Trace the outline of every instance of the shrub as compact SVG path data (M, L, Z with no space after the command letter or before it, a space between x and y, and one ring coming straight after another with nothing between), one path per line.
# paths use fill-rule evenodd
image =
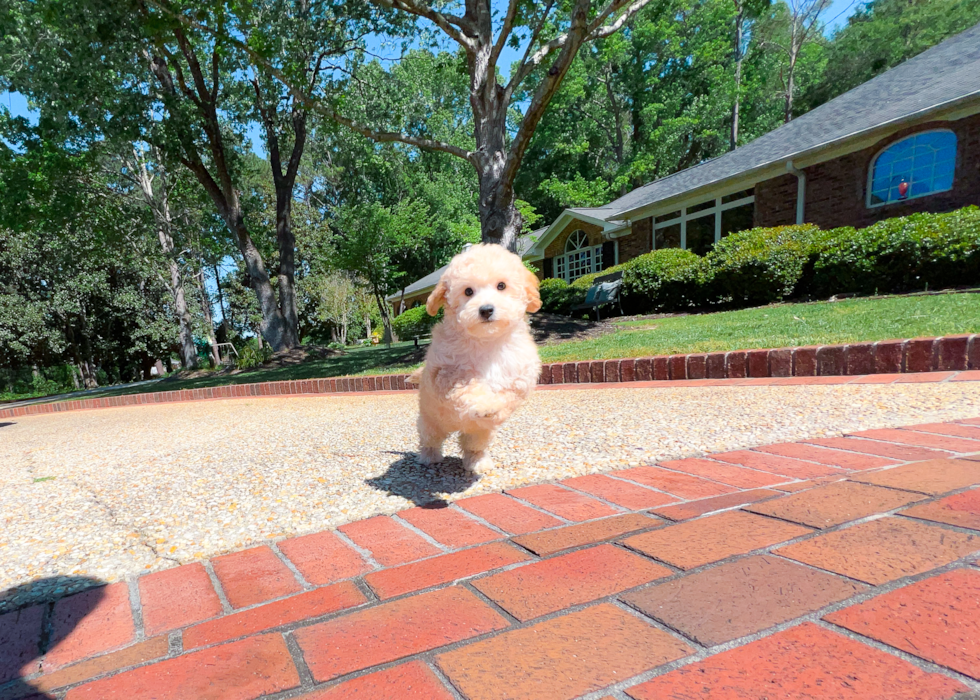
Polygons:
M584 302L587 289L583 289L567 284L564 280L556 278L547 278L540 283L539 291L542 303L542 311L549 313L564 315L570 315L572 307Z
M701 305L707 302L706 292L710 288L711 278L710 269L703 258L690 251L679 249L663 249L639 256L623 265L623 308L628 313L643 313L681 310Z
M972 206L944 214L919 214L884 220L863 229L841 228L819 235L819 247L812 264L812 276L808 291L815 296L822 297L843 293L871 294L900 292L974 284L980 279L980 208Z
M435 324L443 318L443 312L441 308L436 317L429 316L424 305L404 311L392 320L392 330L400 340L408 340L417 335L427 335Z
M714 295L737 306L753 306L767 304L794 295L803 276L806 266L814 252L819 229L813 225L752 229L730 235L716 243L706 257L715 287Z

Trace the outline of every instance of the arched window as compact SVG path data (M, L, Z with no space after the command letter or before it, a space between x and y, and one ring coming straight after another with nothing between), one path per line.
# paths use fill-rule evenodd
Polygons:
M579 229L570 233L565 245L565 252L572 252L588 247L588 237L584 230Z
M869 207L910 199L952 189L956 158L957 139L953 131L937 130L915 134L889 145L872 162L868 200Z
M581 276L603 270L602 251L602 245L590 246L588 234L580 229L576 229L567 237L563 254L555 257L555 272L556 276L570 283Z

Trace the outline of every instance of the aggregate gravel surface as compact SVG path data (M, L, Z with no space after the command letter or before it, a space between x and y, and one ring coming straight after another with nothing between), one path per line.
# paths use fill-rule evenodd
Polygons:
M414 394L246 399L118 408L13 419L0 425L0 612L90 586L94 580L113 581L285 537L320 530L439 499L449 500L528 484L700 454L860 430L980 416L980 382L926 384L828 386L627 388L539 391L500 432L493 453L498 466L479 476L462 470L455 441L447 444L448 461L425 469L415 462L417 399Z

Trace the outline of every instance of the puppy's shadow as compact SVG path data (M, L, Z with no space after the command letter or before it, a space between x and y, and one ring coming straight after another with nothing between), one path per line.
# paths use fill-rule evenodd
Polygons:
M382 475L366 479L365 483L378 490L410 500L417 506L428 508L444 508L449 504L438 494L457 493L463 492L479 480L479 475L463 467L462 460L456 457L447 457L438 464L425 466L420 464L417 453L403 452L389 452L401 456L392 463Z

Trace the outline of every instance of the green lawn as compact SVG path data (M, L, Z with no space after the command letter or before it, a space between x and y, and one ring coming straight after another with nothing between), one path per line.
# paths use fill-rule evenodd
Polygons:
M620 323L622 330L591 340L565 343L541 348L541 358L546 362L645 356L682 353L829 344L980 332L980 293L962 293L900 297L870 298L800 304L783 304L743 310Z
M618 331L591 340L566 342L540 348L541 359L546 362L633 357L680 353L827 344L980 332L980 293L962 293L859 299L799 304L785 304L735 311L673 317L640 321L620 321ZM298 365L278 368L258 368L233 375L215 374L187 380L171 379L149 385L107 390L95 396L110 396L151 391L189 389L231 384L316 378L362 374L404 373L419 364L412 342L394 344L389 348L378 346L350 349L343 355L308 361ZM72 398L60 395L59 400Z

